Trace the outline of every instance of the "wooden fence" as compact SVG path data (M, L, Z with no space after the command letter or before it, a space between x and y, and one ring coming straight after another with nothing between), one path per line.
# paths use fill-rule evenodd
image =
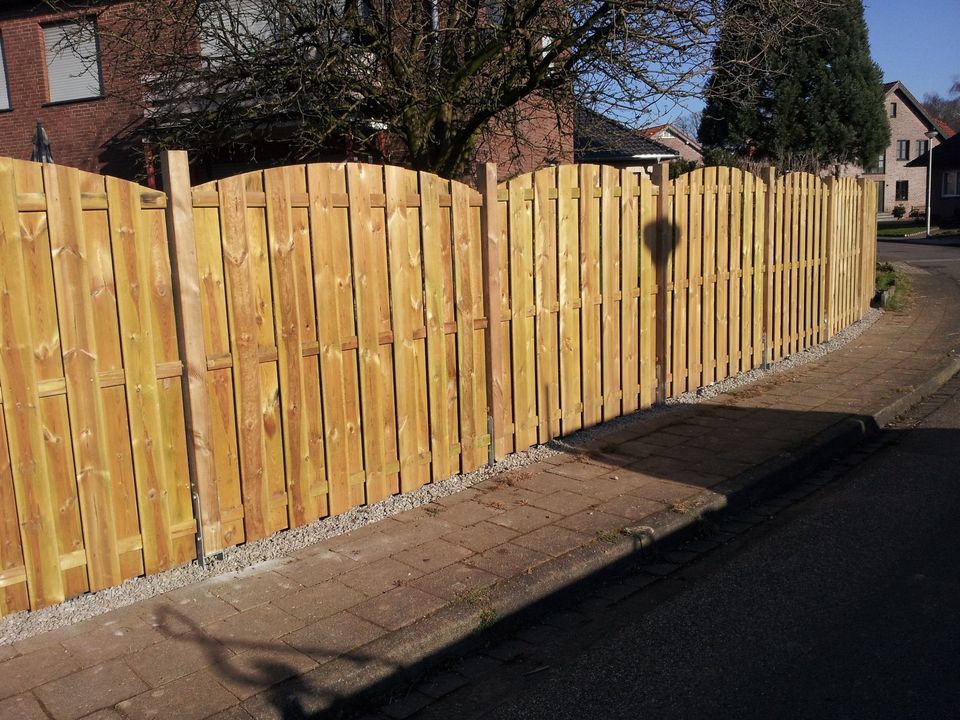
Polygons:
M652 179L596 165L550 167L497 185L495 166L488 166L479 191L426 173L362 164L317 164L262 170L191 188L185 153L167 153L164 165L166 193L57 166L0 160L0 585L0 614L44 605L296 526L475 468L489 460L631 412L820 343L861 316L872 295L874 185L866 182L706 168L669 181L662 165Z

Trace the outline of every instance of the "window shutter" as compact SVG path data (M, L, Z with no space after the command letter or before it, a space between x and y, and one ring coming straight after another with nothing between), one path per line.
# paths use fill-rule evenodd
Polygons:
M43 27L49 87L49 98L51 102L59 102L99 97L102 93L97 43L95 31L85 31L78 24L72 23Z
M11 106L10 101L7 80L4 49L2 36L0 38L0 110L9 110Z

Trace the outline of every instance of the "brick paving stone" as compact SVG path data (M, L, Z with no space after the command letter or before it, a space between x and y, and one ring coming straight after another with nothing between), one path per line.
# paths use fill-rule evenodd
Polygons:
M647 474L635 471L631 468L619 468L614 471L595 479L584 485L583 491L600 500L606 500L631 491L649 482L651 478Z
M311 624L284 636L282 640L292 647L321 663L326 662L382 636L386 631L381 627L348 612L343 612Z
M466 564L506 578L523 573L550 559L548 555L529 548L511 543L506 543L490 549L481 554L471 557L463 562Z
M639 439L648 444L660 447L670 447L683 444L687 442L689 438L669 433L663 430L660 430L646 435Z
M365 564L359 568L341 576L338 582L361 592L366 596L379 595L399 586L404 585L421 576L423 572L391 558L384 558Z
M81 663L60 645L55 645L24 655L13 658L0 664L0 698L11 696L52 680L79 670Z
M630 495L625 495L610 499L597 506L597 510L613 515L619 516L632 521L638 521L654 513L666 508L666 504Z
M456 531L447 535L442 538L449 542L465 547L476 552L481 552L494 546L510 540L518 535L517 531L490 522L484 521L472 526Z
M484 494L478 502L501 513L525 506L538 498L540 494L528 489L517 487L498 486Z
M210 670L203 670L175 681L161 688L153 689L117 704L117 708L131 720L155 720L159 718L176 718L176 720L199 720L237 704L237 698L218 683Z
M592 537L552 524L537 529L529 533L516 538L511 542L515 544L530 548L539 552L556 557L564 554L590 541Z
M557 524L563 527L591 536L621 529L625 525L624 518L595 510L587 510L561 519Z
M374 533L366 537L357 538L353 537L353 533L349 533L341 537L336 544L330 545L331 549L347 558L357 561L368 562L388 556L397 550L396 542L393 536L381 533Z
M213 664L225 657L233 655L231 651L213 639L203 635L184 634L141 650L125 658L126 663L145 681L152 687L157 687Z
M432 613L447 604L448 601L414 587L397 587L389 592L369 599L353 608L351 612L364 619L391 630L397 630Z
M477 501L472 500L455 504L448 507L439 506L443 508L437 517L454 525L462 527L471 525L497 514L497 510L481 503Z
M61 644L85 667L97 665L110 659L132 653L164 640L165 636L144 621L131 615L124 617L118 617L112 613L108 613L95 619L98 626L81 635L65 639Z
M110 707L149 688L122 660L112 660L106 663L94 666L50 682L35 689L34 692L45 708L55 720L75 720L100 709Z
M471 591L491 585L500 579L497 576L484 570L459 562L415 580L412 585L429 593L448 600L452 600Z
M43 710L35 698L32 694L21 694L6 699L0 702L0 718L7 718L10 720L49 720L49 716Z
M531 504L560 515L568 515L577 512L597 503L597 499L592 496L561 490L549 494L531 502Z
M448 522L439 515L425 518L415 522L403 524L400 530L392 534L394 542L391 554L397 550L431 541L456 530L460 527L457 523Z
M241 706L237 705L238 706L231 707L208 717L207 720L254 720L254 716Z
M332 580L306 588L298 592L280 599L273 604L285 611L308 622L314 622L349 608L364 600L366 596L360 591L342 584L339 580Z
M680 483L676 483L665 480L658 480L646 484L632 490L630 494L646 499L670 505L680 501L700 491L700 489Z
M303 587L300 583L286 576L271 571L259 572L244 571L218 577L210 581L209 588L213 593L239 610L243 611L267 603L298 591Z
M442 539L438 539L397 553L393 558L418 570L422 573L429 573L468 557L473 554L473 551Z
M211 675L225 688L242 701L266 689L291 677L305 673L317 667L317 662L312 658L294 649L285 643L279 643L239 655L234 655L210 668Z
M0 645L0 662L13 658L20 654L12 645L6 644L8 645Z
M326 548L321 549L314 547L307 556L297 562L288 564L278 568L276 572L291 578L305 586L316 585L332 579L356 567L355 561Z
M472 487L465 489L453 494L437 498L433 502L448 508L458 504L476 499L482 495L480 491Z
M582 493L583 481L579 479L568 477L551 472L542 472L521 481L522 486L526 488L542 494L548 494L560 491L566 491L576 493Z
M570 478L582 480L588 480L605 473L609 470L601 465L580 461L575 462L570 462L554 468L551 472L560 475Z
M171 616L165 618L159 629L165 634L177 634L192 630L237 614L237 609L212 593L204 584L186 587L166 594L172 602Z
M272 605L261 605L205 627L204 632L236 653L241 653L259 648L273 639L289 633L303 626L305 621Z
M559 519L560 513L551 512L535 506L524 506L515 508L495 517L491 518L490 523L502 526L519 533L525 533Z
M119 712L111 708L104 708L84 717L82 720L127 720Z

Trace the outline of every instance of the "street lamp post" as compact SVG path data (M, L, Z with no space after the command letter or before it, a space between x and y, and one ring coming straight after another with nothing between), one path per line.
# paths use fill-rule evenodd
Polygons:
M931 200L932 178L932 164L933 142L937 135L937 131L933 130L924 133L928 140L928 166L926 196L926 237L929 238L931 230Z

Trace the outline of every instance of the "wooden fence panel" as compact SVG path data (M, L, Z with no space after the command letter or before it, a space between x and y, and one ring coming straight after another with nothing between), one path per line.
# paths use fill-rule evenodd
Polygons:
M115 585L127 577L163 570L195 556L193 512L187 471L184 420L180 391L181 366L171 299L171 271L167 252L163 194L124 181L92 175L72 168L0 159L0 221L4 307L0 309L0 386L3 402L3 442L0 448L0 537L0 614L47 605L79 593Z
M206 259L211 277L224 275L203 298L205 316L228 325L208 324L208 373L232 372L233 402L220 403L222 432L214 434L214 455L227 464L224 474L230 497L221 492L224 544L253 539L359 505L479 467L486 459L488 446L485 301L480 235L480 198L474 189L427 174L369 164L295 166L259 171L196 187L193 196L198 256ZM239 468L229 466L231 433L238 435ZM243 528L227 526L240 520Z
M715 382L823 341L862 316L872 295L876 246L872 231L875 184L769 171L765 181L733 168L702 168L672 181L594 165L549 167L495 186L495 169L488 169L485 196L459 183L399 168L354 164L293 166L253 172L187 189L186 160L170 177L174 227L167 229L166 196L126 182L60 167L0 159L0 589L0 614L39 607L143 573L154 573L195 556L194 486L210 552L483 466L495 430L498 457L646 407L656 401L658 380L666 398ZM491 353L496 351L500 375L490 375ZM183 364L191 369L189 388L183 388ZM504 340L493 350L490 328ZM491 418L492 397L502 409Z

